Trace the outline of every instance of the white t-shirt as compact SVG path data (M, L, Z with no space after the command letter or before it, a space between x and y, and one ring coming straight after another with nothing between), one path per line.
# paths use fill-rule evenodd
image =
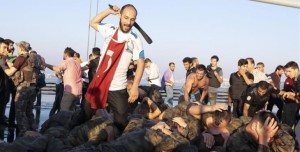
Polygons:
M109 91L113 91L125 89L127 85L127 73L129 65L132 60L134 61L141 58L144 58L144 52L141 40L136 33L135 33L131 31L127 33L124 33L120 30L118 30L118 42L122 42L126 41L124 51L117 66L115 73L110 86ZM112 24L108 24L100 23L98 26L98 30L100 33L104 38L103 51L106 51L107 47L115 32L118 28ZM100 63L103 58L105 54L101 56L99 63Z

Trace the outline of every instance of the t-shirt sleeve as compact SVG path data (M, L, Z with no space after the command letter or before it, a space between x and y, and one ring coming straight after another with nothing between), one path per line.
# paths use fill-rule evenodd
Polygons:
M145 58L143 46L140 38L136 36L134 36L133 40L134 44L133 53L133 58L132 58L134 61L139 59L143 59Z
M222 78L223 74L223 70L222 69L218 72L219 76L221 76Z
M22 66L26 61L25 62L26 58L23 56L18 56L15 60L14 65L13 63L13 67L17 69L17 70L21 70L20 69Z
M247 91L246 96L245 103L250 104L253 102L253 94L252 93Z
M114 32L116 29L116 27L112 24L105 23L101 23L99 24L98 24L97 28L99 33L105 38L103 39L111 38L113 36Z

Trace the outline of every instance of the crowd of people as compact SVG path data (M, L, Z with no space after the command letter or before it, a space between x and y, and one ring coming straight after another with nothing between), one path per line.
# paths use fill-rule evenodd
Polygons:
M1 124L8 123L8 128L16 128L16 139L6 140L10 143L0 143L0 151L72 151L131 152L142 151L146 152L161 151L189 152L200 151L222 151L234 152L240 151L251 152L255 151L264 152L272 151L291 152L299 150L295 131L299 116L300 73L298 64L292 60L284 66L278 65L274 72L269 75L264 73L264 64L260 61L256 66L253 58L240 59L237 64L238 69L230 75L228 94L228 103L217 103L217 97L218 89L223 82L223 70L218 64L220 58L214 54L211 58L211 63L207 66L200 64L196 57L186 57L182 60L186 73L186 79L177 105L173 99L173 92L176 78L174 74L175 62L169 62L169 67L161 78L159 68L151 59L145 57L141 39L131 30L137 17L137 10L133 5L127 4L121 8L113 6L96 15L90 22L90 26L100 33L104 39L104 48L101 55L99 48L95 47L89 57L89 61L82 62L79 53L68 47L63 51L63 61L57 65L51 65L32 49L30 43L23 41L16 43L18 56L14 56L14 44L12 40L0 38L0 118ZM38 92L43 85L40 85L40 72L46 68L54 71L59 81L56 86L56 94L54 103L49 115L49 119L44 122L40 129L36 126L32 109ZM119 26L102 22L108 15L116 15L120 17ZM10 97L12 98L9 120L5 120L5 109ZM287 78L284 84L284 88L280 90L280 78L284 73ZM144 72L149 86L139 86ZM278 108L277 114L273 114L272 109L275 104ZM161 90L165 90L166 96L163 100ZM36 106L41 106L39 101ZM78 109L75 105L80 105Z

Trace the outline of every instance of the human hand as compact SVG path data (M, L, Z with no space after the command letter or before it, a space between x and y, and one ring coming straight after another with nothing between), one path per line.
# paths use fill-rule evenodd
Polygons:
M109 3L109 5L111 12L110 11L111 14L120 16L120 8L119 7L115 5L110 5Z
M214 75L217 76L218 76L218 72L216 71L214 71Z
M284 100L285 99L290 99L294 97L295 95L295 93L293 92L284 92L282 96Z
M265 121L262 127L260 123L258 123L257 122L256 127L255 129L258 135L259 144L263 144L264 145L268 144L269 141L270 143L271 138L275 135L279 128L278 129L277 121L273 118L268 117Z
M176 123L180 126L184 128L187 126L187 125L183 118L179 117L176 117L171 120Z
M137 99L139 94L138 89L138 87L135 87L133 85L129 92L129 96L128 101L130 103L134 103L132 102L136 101L136 99Z
M213 111L217 111L215 110L219 111L226 110L226 106L227 107L225 103L215 103L217 104L213 105Z
M212 148L213 144L214 146L215 141L213 135L212 135L209 133L202 133L204 141L204 143L205 143L207 148Z
M160 129L161 130L165 128L167 129L171 129L170 128L165 122L158 122L157 124L151 127L151 129L155 130Z

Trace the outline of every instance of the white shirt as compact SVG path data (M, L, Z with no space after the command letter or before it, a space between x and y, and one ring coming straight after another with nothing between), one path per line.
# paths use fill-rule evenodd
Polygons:
M131 31L127 33L124 33L120 30L118 30L118 42L122 42L126 41L125 47L119 62L119 64L118 64L113 78L109 89L111 91L121 90L126 88L127 86L127 73L129 65L132 60L134 61L141 58L144 58L144 52L141 40L137 35L137 34ZM98 26L98 30L100 33L104 38L103 51L106 51L109 43L113 36L113 35L118 28L112 24L106 24L100 23ZM105 54L101 56L99 63L101 63L101 61L105 55Z
M159 69L157 65L153 63L151 63L149 68L145 68L145 71L148 76L148 79L149 77L150 81L148 81L150 85L153 84L158 85L156 86L161 86L159 74Z
M89 83L88 74L89 69L86 70L82 72L84 73L81 74L83 74L82 81L88 83ZM87 61L85 62L83 62L79 65L82 67L86 66L89 62Z
M267 81L265 82L271 83L272 81L272 79L267 77L266 74L256 69L254 69L253 74L254 78L254 82L252 83L257 83L261 81Z

